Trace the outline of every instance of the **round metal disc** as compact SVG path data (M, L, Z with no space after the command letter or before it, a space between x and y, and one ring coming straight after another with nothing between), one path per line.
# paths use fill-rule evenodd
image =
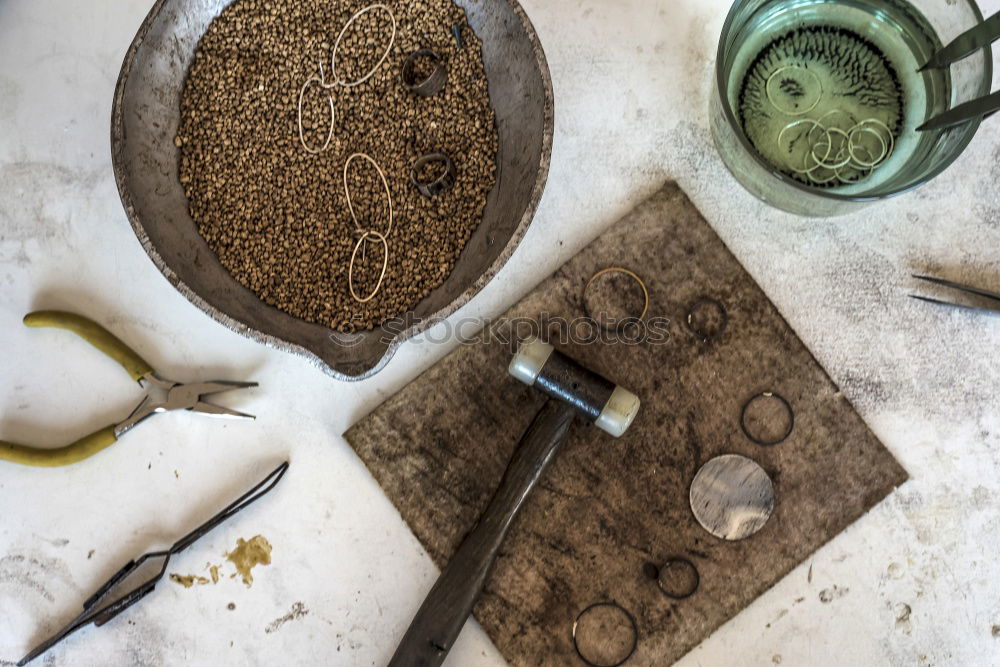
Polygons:
M702 527L716 537L730 541L738 541L749 537L762 529L773 512L774 504L774 492L772 483L767 473L755 462L739 455L725 455L712 460L705 464L697 474L690 488L690 505L695 517Z

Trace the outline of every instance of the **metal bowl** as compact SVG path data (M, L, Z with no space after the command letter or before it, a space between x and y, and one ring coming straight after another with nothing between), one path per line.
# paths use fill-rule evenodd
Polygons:
M462 254L448 280L399 322L349 337L322 326L299 320L268 305L230 276L198 232L179 178L179 150L174 144L184 83L196 46L210 23L233 0L157 0L138 32L124 60L115 94L112 119L112 157L117 185L127 215L143 247L166 278L193 303L227 327L270 346L306 357L335 377L345 380L363 380L384 368L400 344L455 312L479 292L510 258L532 220L548 174L553 130L553 93L547 62L533 26L516 0L456 0L466 11L469 23L483 43L483 55L499 136L497 183L489 195L484 218Z

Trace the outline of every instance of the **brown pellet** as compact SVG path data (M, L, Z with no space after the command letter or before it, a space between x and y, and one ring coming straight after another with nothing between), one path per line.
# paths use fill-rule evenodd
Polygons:
M319 155L308 154L299 141L297 118L299 93L305 80L318 75L320 62L330 83L332 49L344 24L370 0L235 0L212 22L199 44L183 92L180 127L175 142L181 152L180 177L200 232L228 272L265 302L297 318L344 331L371 328L411 310L446 280L482 216L496 173L497 136L479 40L467 24L464 11L449 0L382 1L394 11L398 33L387 60L368 81L352 88L332 87L337 114L330 149ZM396 219L388 239L388 267L382 288L371 302L360 304L349 294L347 269L360 235L349 213L343 182L343 165L350 154L368 153L386 173ZM337 76L349 82L364 76L384 53L392 32L387 13L374 9L358 18L344 36L336 58ZM353 161L347 184L362 231L384 232L388 224L386 194L376 170L365 160ZM439 53L449 73L446 88L431 98L419 98L405 89L399 78L406 56L423 47ZM418 158L433 151L448 154L457 169L457 185L432 199L424 198L410 183L410 172ZM304 93L303 126L306 140L312 148L321 148L331 127L327 91L315 83ZM386 250L372 238L358 254L353 280L358 295L368 295L378 280ZM451 31L454 24L461 25L464 47L460 49Z

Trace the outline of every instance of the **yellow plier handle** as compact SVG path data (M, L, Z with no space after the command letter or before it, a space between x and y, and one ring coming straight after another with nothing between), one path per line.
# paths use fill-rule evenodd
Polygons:
M135 352L105 328L89 319L78 314L62 311L51 310L34 312L24 316L23 323L29 327L48 328L59 328L72 331L118 363L137 381L153 372L153 368Z
M63 311L39 311L26 315L23 321L28 326L66 329L75 333L121 365L134 380L138 381L153 372L153 368L134 351L99 324L79 315ZM34 467L59 467L76 463L96 454L117 441L116 425L111 425L64 447L56 448L36 448L0 441L0 460Z
M0 441L0 460L23 465L37 467L61 467L76 463L96 454L117 441L116 426L112 425L83 438L69 445L58 448L36 448Z

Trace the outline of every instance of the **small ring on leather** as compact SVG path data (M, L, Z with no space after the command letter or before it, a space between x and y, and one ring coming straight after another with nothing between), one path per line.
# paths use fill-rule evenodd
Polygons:
M639 636L639 630L636 617L628 610L615 601L594 603L580 612L573 623L571 635L577 656L589 667L619 667L627 662L634 654L638 646ZM598 663L592 661L586 657L580 647L577 634L579 623L587 614L598 608L608 608L615 609L622 613L631 626L632 636L628 653L614 662Z
M663 593L668 597L675 600L681 600L689 598L696 592L700 585L700 575L695 565L688 559L681 557L674 557L667 560L663 566L659 568L656 579L658 586ZM679 566L687 571L691 576L691 582L689 587L684 589L678 590L672 589L664 585L663 574L672 566Z
M430 153L418 159L411 169L410 178L411 182L424 197L431 198L452 188L457 180L457 173L453 161L446 155L442 153ZM419 173L426 165L436 164L441 167L439 175L428 181L421 180Z
M727 311L722 303L715 299L709 298L701 298L690 307L685 318L688 329L704 343L708 343L720 338L727 328L729 323L729 316ZM694 322L695 315L699 310L704 308L711 308L716 310L721 316L721 321L718 328L715 332L708 332L701 330Z
M409 90L420 97L430 97L435 95L443 89L447 80L447 69L441 57L433 50L424 48L411 53L407 58L402 66L401 77L402 83ZM427 77L417 80L415 71L416 63L419 58L429 58L434 64L434 69Z
M788 440L791 436L795 427L795 412L790 402L778 393L774 392L768 391L756 395L749 399L744 405L741 411L740 422L741 428L745 436L751 441L760 446L769 447L781 444ZM768 440L763 439L754 435L748 426L746 420L748 410L754 403L761 399L775 399L781 404L787 413L789 423L787 428L784 432L778 439Z

